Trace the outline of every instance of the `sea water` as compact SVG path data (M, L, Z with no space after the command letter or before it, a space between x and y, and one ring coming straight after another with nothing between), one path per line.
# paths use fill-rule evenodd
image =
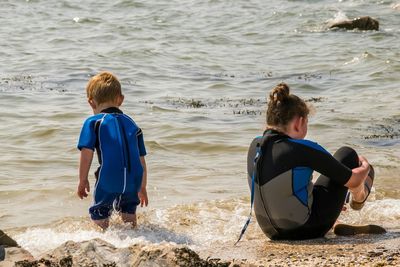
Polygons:
M68 240L82 241L98 237L120 247L138 243L154 243L171 242L199 249L218 243L234 243L250 209L246 169L247 148L252 138L264 132L266 95L278 82L287 82L294 93L306 99L315 109L315 115L310 118L308 138L319 143L332 153L343 144L353 147L374 165L377 176L370 200L361 212L344 212L340 219L350 223L377 223L391 230L400 228L400 187L399 183L400 157L400 31L399 27L400 13L396 1L355 0L325 1L237 0L161 1L82 1L29 0L25 1L2 1L0 23L0 228L9 232L24 247L36 255L53 248ZM86 99L85 86L90 77L103 70L111 71L120 79L125 97L122 110L133 118L143 130L147 151L149 208L138 208L139 230L130 230L114 217L111 229L103 233L96 231L90 223L87 210L93 199L79 200L76 195L79 153L75 145L83 122L92 113ZM351 31L329 30L327 25L333 22L365 15L372 16L380 21L380 31ZM254 220L244 240L266 240ZM89 179L93 190L93 173L98 164L95 159Z

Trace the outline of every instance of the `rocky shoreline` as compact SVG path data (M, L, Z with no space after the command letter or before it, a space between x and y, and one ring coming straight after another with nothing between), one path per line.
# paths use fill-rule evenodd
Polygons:
M400 266L400 232L392 231L384 235L361 235L353 237L339 237L333 236L325 238L305 241L277 242L265 240L244 240L237 245L222 243L203 250L191 249L185 246L167 243L145 245L137 244L124 248L117 248L103 240L97 239L81 242L68 241L55 249L44 254L35 259L29 252L22 248L16 247L7 247L5 260L0 262L0 266L32 267L41 266L61 267L84 266L199 266L209 267L236 266L336 266Z

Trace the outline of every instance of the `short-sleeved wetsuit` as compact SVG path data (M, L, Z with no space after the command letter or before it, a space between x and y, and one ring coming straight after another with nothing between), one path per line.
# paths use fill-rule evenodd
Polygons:
M323 236L332 226L339 214L344 203L347 191L345 185L353 173L351 169L357 167L358 157L355 151L347 147L343 147L333 156L317 143L307 140L294 139L273 130L267 130L262 137L255 138L250 146L248 156L248 173L250 182L253 173L257 144L261 149L261 155L256 166L255 180L256 184L254 208L258 223L266 235L273 239L303 239ZM315 184L312 183L312 174L314 170L321 174Z
M81 132L78 144L78 149L87 148L92 150L96 150L100 166L96 172L96 182L94 194L94 205L89 209L92 219L97 220L109 217L113 207L125 213L135 213L139 200L137 194L141 187L143 172L143 168L141 164L140 157L145 156L146 154L142 131L130 117L126 115L119 109L115 107L111 107L104 110L100 113L90 117L84 122Z

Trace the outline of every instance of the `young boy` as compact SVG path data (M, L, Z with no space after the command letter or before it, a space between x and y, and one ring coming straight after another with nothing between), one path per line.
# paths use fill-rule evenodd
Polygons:
M90 189L88 175L95 149L96 150L100 166L95 173L96 179L94 194L94 204L88 209L92 220L104 230L109 226L109 217L114 209L120 212L122 220L136 226L136 208L139 204L147 206L148 200L146 188L147 180L147 175L145 159L146 151L142 131L130 117L126 115L119 109L124 99L118 79L112 74L108 72L102 72L91 78L86 87L88 102L95 114L84 121L77 148L81 151L79 173L79 182L77 194L81 199L88 196Z

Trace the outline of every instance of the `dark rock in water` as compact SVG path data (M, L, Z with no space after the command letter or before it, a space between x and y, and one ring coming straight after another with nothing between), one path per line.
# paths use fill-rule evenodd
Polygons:
M0 245L2 245L6 247L16 247L18 246L17 242L10 237L1 230L0 231Z
M368 16L367 16L356 18L352 20L347 20L335 23L328 28L339 28L349 30L357 29L362 30L379 30L379 22L376 20Z

